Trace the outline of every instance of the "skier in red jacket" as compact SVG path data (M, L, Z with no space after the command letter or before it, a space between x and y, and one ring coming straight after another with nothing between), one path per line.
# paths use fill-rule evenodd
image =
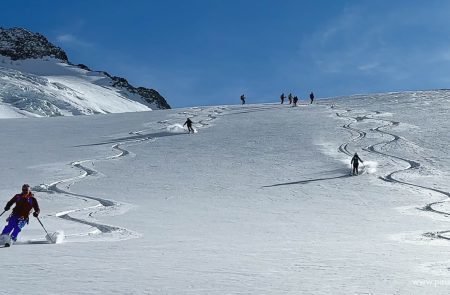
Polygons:
M8 223L4 228L2 232L2 235L10 236L11 240L15 242L19 233L20 233L22 229L29 221L29 215L32 209L34 209L33 216L37 218L40 212L38 203L28 184L24 184L22 187L22 193L16 194L6 205L4 209L6 211L8 211L14 203L15 205L11 214L7 219Z

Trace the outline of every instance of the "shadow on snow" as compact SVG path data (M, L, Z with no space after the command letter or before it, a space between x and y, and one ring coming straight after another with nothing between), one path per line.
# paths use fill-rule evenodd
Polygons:
M289 185L302 184L308 184L306 183L321 181L330 180L344 178L352 177L352 175L346 174L348 175L334 176L336 177L321 178L306 180L297 181L293 182L282 183L264 186L262 187L265 188L272 187Z
M73 146L76 147L80 147L93 146L109 144L118 143L123 143L128 141L141 140L147 140L153 138L159 138L171 136L187 134L188 133L182 133L162 132L158 132L156 133L142 134L118 138L98 143L79 145Z

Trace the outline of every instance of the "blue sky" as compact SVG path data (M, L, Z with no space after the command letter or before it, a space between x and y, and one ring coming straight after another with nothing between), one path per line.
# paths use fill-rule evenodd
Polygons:
M240 103L239 96L244 92L249 103L279 101L279 94L291 92L304 100L312 90L318 98L363 93L450 88L450 1L383 1L361 1L241 0L129 0L30 1L16 0L2 5L0 12L0 27L23 27L42 34L66 51L71 62L84 64L95 70L102 70L128 79L131 84L156 89L175 107Z

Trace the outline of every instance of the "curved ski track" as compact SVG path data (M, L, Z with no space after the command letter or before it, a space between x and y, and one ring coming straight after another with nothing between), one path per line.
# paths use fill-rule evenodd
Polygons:
M57 186L68 182L67 189L76 182L80 181L88 177L97 177L100 173L93 169L83 166L83 163L90 162L93 164L97 161L103 161L115 159L127 156L130 153L126 150L121 148L120 145L125 143L120 143L112 146L113 149L120 152L118 154L102 159L96 159L72 162L70 165L80 170L83 174L70 178L57 181L47 185L43 184L33 188L36 191L44 192L52 194L53 193L68 195L76 197L86 201L91 200L97 201L99 204L95 206L70 210L62 212L56 213L57 217L82 224L88 225L95 228L102 234L109 233L116 233L120 235L119 241L120 240L138 237L139 234L121 227L113 226L77 218L70 216L71 213L86 211L88 217L93 217L94 214L104 210L113 211L124 205L118 202L97 197L88 195L85 195L74 193L60 188ZM71 236L82 235L80 234L75 234ZM145 141L141 139L140 142Z
M345 116L343 115L350 112L353 110L347 110L341 113L336 113L337 117L350 119L354 122L341 126L345 129L358 133L358 136L351 139L350 141L343 144L339 147L339 151L350 156L352 155L347 148L350 143L363 139L366 135L366 133L358 129L351 127L352 124L365 120L380 121L384 124L370 130L381 134L390 136L393 139L386 141L376 143L365 148L363 150L401 161L407 163L408 167L394 171L384 176L378 178L386 182L395 183L414 187L435 192L450 198L450 193L434 188L415 184L399 180L395 178L395 174L402 172L418 169L421 165L419 162L382 152L376 149L376 146L392 144L400 140L406 140L399 136L381 129L398 126L400 122L377 118L373 118L374 114L378 115L381 112L373 112L362 117L357 117ZM439 201L427 204L425 207L420 209L426 211L446 216L450 216L450 213L433 209L434 205L443 203L446 201ZM450 237L443 236L443 234L450 233L450 229L445 231L431 232L422 234L426 237L450 240Z

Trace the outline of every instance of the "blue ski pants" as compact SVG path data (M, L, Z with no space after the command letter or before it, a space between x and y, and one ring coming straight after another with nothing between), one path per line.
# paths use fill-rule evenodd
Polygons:
M2 235L10 235L11 233L11 239L15 241L16 241L18 235L21 231L24 226L28 223L27 219L19 218L17 216L11 215L8 219L8 223L4 228L2 232Z

